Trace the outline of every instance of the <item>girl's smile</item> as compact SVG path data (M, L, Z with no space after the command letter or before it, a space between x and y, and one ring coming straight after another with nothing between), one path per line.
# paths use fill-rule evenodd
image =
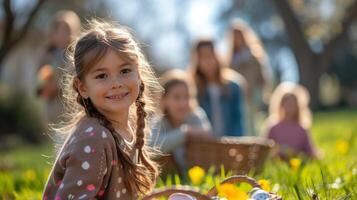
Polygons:
M101 113L110 118L118 118L118 115L128 114L129 108L138 97L140 82L139 74L136 65L129 63L119 55L119 53L109 48L101 60L97 63L85 74L84 79L80 86L81 95L85 98L90 98L90 99L94 105Z
M130 92L126 92L121 94L116 94L105 97L108 98L112 100L120 100L127 96L129 93Z

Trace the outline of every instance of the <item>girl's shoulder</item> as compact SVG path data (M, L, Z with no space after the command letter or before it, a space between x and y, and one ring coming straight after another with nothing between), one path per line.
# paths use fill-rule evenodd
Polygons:
M115 141L112 135L109 130L98 121L98 119L90 117L83 117L77 124L72 133L70 138L69 139L69 143L74 143L89 142L91 141L96 143L109 144L114 144Z
M195 106L197 107L193 108L189 116L187 117L192 118L198 118L207 117L207 116L205 112L200 106Z

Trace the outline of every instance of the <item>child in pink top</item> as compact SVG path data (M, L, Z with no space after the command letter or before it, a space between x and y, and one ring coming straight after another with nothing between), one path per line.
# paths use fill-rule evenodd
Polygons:
M309 129L311 125L311 113L308 107L309 99L309 95L307 91L303 86L290 83L281 83L274 92L271 99L269 109L270 115L268 119L269 127L267 137L274 140L279 146L279 156L284 159L288 159L301 153L313 158L317 156L309 134Z

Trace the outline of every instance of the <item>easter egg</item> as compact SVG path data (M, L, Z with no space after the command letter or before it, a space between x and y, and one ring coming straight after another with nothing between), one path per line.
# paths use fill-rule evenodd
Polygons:
M256 190L251 196L252 199L257 200L268 200L269 198L269 193L265 191L260 189L261 190Z

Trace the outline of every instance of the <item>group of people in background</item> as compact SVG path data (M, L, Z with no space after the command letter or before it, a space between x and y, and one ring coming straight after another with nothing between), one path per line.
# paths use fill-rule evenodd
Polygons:
M230 31L229 51L223 60L219 55L214 40L205 38L198 40L192 48L191 61L186 71L174 69L168 71L161 76L160 83L164 90L160 103L162 115L151 122L152 134L148 141L149 145L159 148L162 152L172 154L181 169L185 169L184 156L185 152L184 145L187 138L191 136L200 137L217 138L225 136L263 136L274 140L280 147L279 156L285 159L301 153L313 158L318 157L311 139L309 131L311 127L311 113L308 106L309 102L309 95L306 89L297 84L289 83L281 83L273 90L273 82L267 55L260 40L248 24L241 20L237 20L232 23ZM39 64L37 94L39 98L43 100L45 107L47 123L54 123L58 121L59 113L64 109L61 100L61 89L59 85L62 70L65 60L64 53L66 48L79 33L81 27L79 18L73 11L61 11L55 15L49 31L49 42ZM260 134L257 128L257 113L262 109L264 104L269 106L269 115L266 121L266 129Z

